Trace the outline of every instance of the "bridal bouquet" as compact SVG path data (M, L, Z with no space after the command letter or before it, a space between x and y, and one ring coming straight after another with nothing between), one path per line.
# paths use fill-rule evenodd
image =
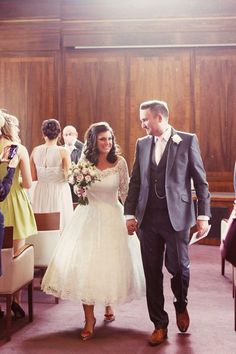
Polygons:
M83 205L88 205L87 190L91 184L95 182L100 180L99 174L97 169L96 169L95 165L86 160L81 160L77 165L73 163L69 171L68 178L68 182L73 185L73 188L74 192L78 197L78 204Z

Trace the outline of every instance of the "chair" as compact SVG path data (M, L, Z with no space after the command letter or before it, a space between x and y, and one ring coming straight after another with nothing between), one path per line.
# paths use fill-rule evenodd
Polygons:
M227 227L228 219L222 219L221 222L221 244L224 241L225 233ZM225 273L225 260L221 253L221 273L224 277ZM232 265L232 278L233 288L232 293L233 291L233 298L234 296L235 292L234 288L235 290L234 283L235 285L234 278L234 268Z
M18 291L27 286L28 288L28 304L29 322L33 322L33 290L34 268L34 249L32 245L28 245L24 246L18 251L16 255L13 255L13 227L5 227L4 232L4 238L2 250L2 275L0 278L0 297L5 297L6 301L6 339L9 341L11 338L11 305L14 294Z
M227 221L229 220L226 219L222 219L221 222L221 244L224 240L224 237L227 225ZM224 275L225 273L225 260L221 254L221 274Z
M233 289L234 307L234 328L236 332L236 267L232 266L232 275ZM228 220L226 219L222 219L221 224L221 242L223 242ZM225 259L224 259L221 254L221 274L224 275L225 273Z
M27 239L27 243L34 244L34 268L41 270L41 276L43 276L45 272L50 260L59 239L60 235L60 212L51 212L47 213L36 213L34 214L37 226L38 232L36 235L32 235ZM58 298L55 298L55 302L58 303Z

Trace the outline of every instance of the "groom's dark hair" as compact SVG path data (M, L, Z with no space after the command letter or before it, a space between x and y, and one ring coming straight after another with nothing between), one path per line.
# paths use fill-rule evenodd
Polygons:
M168 119L169 115L169 111L167 103L165 101L155 100L149 100L151 101L146 101L141 103L140 106L140 110L143 110L150 109L154 116L157 116L159 113L163 115L164 118Z

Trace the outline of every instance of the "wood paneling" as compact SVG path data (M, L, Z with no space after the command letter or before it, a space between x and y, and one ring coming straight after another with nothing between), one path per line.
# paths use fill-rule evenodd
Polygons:
M116 134L118 143L124 146L125 132L125 109L126 87L126 80L124 59L123 55L108 53L92 53L88 52L84 53L70 51L65 54L63 95L64 99L63 104L63 112L68 123L77 126L81 139L90 124L97 121L106 121L110 123Z
M122 54L118 50L113 52L105 51L92 51L84 53L69 51L65 54L64 93L64 115L69 123L79 127L80 134L85 131L92 122L102 120L108 121L115 131L119 143L130 165L133 160L135 144L137 137L144 135L145 131L140 127L139 114L139 105L141 101L153 98L159 98L167 101L171 110L171 123L178 129L188 131L192 129L191 125L190 68L190 56L189 51L179 51L173 50L171 53L167 51L143 51L142 55L137 51L127 51ZM187 100L182 105L183 97Z
M186 46L211 45L230 44L236 43L236 22L235 18L221 18L184 18L148 19L144 20L140 19L131 20L83 21L62 21L62 32L63 46L68 47L72 47L76 46L83 47L116 46L131 47Z
M191 112L190 67L190 52L187 50L143 50L141 56L136 50L135 55L130 51L130 102L133 102L130 106L129 123L130 127L129 132L129 160L131 163L134 150L134 144L136 136L144 135L144 131L140 128L139 115L139 106L142 101L153 99L161 99L168 103L170 111L170 123L177 128L175 129L190 131L192 130L191 123ZM185 103L183 105L183 98Z
M209 0L205 1L199 0L137 0L117 1L98 0L62 0L62 19L71 19L92 20L97 19L101 20L108 19L144 19L155 18L196 17L213 17L221 15L226 17L236 13L236 2L233 0Z
M50 50L60 50L60 24L58 20L44 22L43 21L29 22L25 21L21 22L8 22L0 23L0 51L23 51Z
M21 137L23 143L31 151L34 146L42 142L41 127L42 120L51 117L57 117L58 113L57 84L57 55L51 56L44 54L36 56L27 56L20 53L17 55L8 54L0 57L0 107L5 108L12 114L16 115L19 119L20 123Z
M61 0L21 0L0 0L0 19L8 20L13 19L22 19L30 18L28 19L43 18L60 18L60 10Z
M220 180L223 176L221 173L228 173L230 176L230 186L232 185L231 172L233 168L235 160L235 142L236 122L235 118L236 104L235 96L236 88L235 76L236 74L236 51L231 49L227 49L201 50L196 50L195 83L195 105L196 127L202 146L203 156L209 176L210 183L213 177L218 176ZM228 182L225 174L224 179L226 185Z

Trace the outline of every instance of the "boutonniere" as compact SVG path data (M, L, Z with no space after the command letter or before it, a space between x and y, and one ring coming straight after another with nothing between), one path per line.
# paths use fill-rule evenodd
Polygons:
M177 144L178 145L182 140L182 139L178 134L174 134L172 137L173 142Z

